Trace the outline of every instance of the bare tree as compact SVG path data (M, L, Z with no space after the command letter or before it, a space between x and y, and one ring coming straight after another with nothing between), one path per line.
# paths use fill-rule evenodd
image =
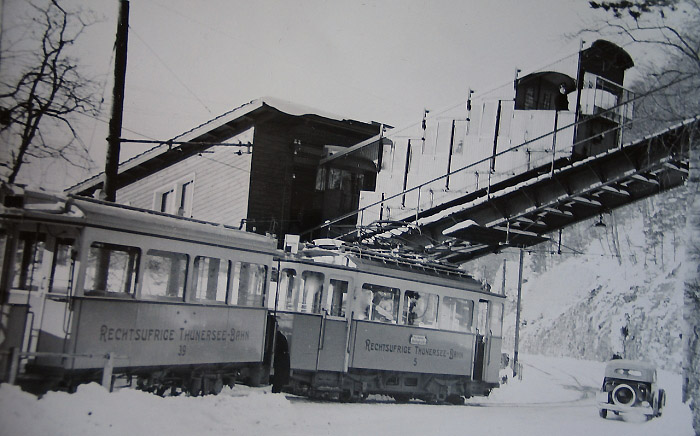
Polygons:
M589 30L606 35L613 35L634 44L657 48L666 56L662 59L655 57L642 66L643 78L630 85L636 93L646 96L635 102L635 123L633 127L637 136L643 136L700 113L700 0L652 0L636 1L618 0L620 1L589 2L592 8L608 11L611 18L602 22Z
M19 20L6 36L0 54L0 138L7 148L0 154L0 179L10 183L14 183L24 165L39 159L60 159L76 166L81 166L80 162L89 156L74 127L77 114L97 115L97 100L94 83L82 75L76 59L70 55L70 48L90 23L85 18L88 14L79 10L72 11L65 8L56 0L37 0L26 3L28 14Z

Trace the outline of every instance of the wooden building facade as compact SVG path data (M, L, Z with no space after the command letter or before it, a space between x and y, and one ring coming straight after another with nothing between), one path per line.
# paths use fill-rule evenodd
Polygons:
M328 115L319 115L316 111L275 99L265 98L252 101L120 164L117 195L118 203L244 228L261 234L270 233L282 240L287 233L297 233L320 224L331 215L337 216L343 212L356 209L360 190L374 188L378 158L381 146L377 146L375 155L361 157L352 165L351 172L363 174L353 179L352 191L357 191L345 207L339 209L332 191L341 187L325 183L327 175L334 170L325 165L321 171L321 161L333 153L363 142L374 141L381 145L380 123L355 121ZM100 174L69 188L70 193L98 197L105 175Z

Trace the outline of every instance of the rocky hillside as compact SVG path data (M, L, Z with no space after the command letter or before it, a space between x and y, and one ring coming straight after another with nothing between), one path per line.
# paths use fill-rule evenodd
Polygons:
M627 358L648 360L666 369L680 371L683 358L683 281L681 270L685 254L684 238L686 189L682 187L661 195L641 201L596 219L572 226L563 232L561 246L556 235L552 235L552 242L533 247L524 257L520 343L520 352L606 361L615 353ZM518 275L518 250L512 250L505 253L488 257L466 266L478 276L487 280L496 291L503 288L505 267L505 291L508 298L505 323L505 351L512 355L515 330L515 311Z

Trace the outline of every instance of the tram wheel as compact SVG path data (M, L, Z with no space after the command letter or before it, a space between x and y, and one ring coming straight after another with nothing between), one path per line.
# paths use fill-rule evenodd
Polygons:
M463 405L465 401L464 397L461 396L461 395L453 394L452 395L448 395L446 398L446 402L453 405Z
M397 403L407 403L411 398L410 394L402 393L398 393L400 394L393 394L392 396Z

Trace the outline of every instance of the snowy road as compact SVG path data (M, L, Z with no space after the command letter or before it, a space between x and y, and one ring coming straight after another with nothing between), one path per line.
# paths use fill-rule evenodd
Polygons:
M127 389L109 394L97 385L83 386L76 394L52 393L39 400L12 387L0 386L0 434L5 435L152 435L157 434L188 435L402 435L539 435L577 435L692 436L690 410L681 401L680 375L660 372L659 383L669 394L664 416L647 422L638 416L599 418L594 396L602 382L603 363L524 355L523 381L512 380L487 398L472 398L464 406L430 405L416 401L400 405L382 397L370 397L367 402L353 404L311 401L306 399L270 393L269 388L253 389L242 387L223 391L220 395L195 398L178 397L164 398Z

